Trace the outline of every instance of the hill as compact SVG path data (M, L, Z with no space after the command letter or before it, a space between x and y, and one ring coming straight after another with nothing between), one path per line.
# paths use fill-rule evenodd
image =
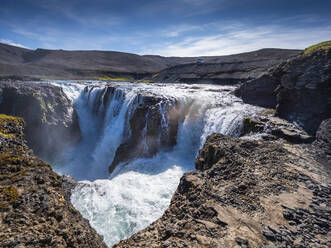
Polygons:
M154 55L141 55L111 51L77 51L55 50L39 49L33 50L21 48L0 43L0 78L27 78L31 77L45 79L100 79L123 78L132 80L145 79L150 79L154 76L153 81L167 81L165 75L173 70L177 70L178 66L185 66L185 74L187 70L191 73L190 79L194 77L191 72L197 67L199 58L204 61L202 71L207 72L211 71L215 74L221 74L225 71L222 65L226 64L226 67L231 69L233 66L239 71L253 69L250 65L253 61L254 68L259 67L259 70L263 70L268 67L283 61L298 54L300 50L270 49L264 49L259 51L226 56L192 57L165 57ZM160 75L155 73L162 71Z

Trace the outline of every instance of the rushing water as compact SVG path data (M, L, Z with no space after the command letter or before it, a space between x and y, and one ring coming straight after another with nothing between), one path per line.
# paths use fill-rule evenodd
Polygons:
M55 163L55 168L59 173L71 175L80 181L79 185L74 189L71 200L74 205L100 234L104 236L105 242L110 246L144 228L161 216L167 207L183 173L194 168L194 159L199 149L203 144L207 136L215 132L239 137L243 115L255 113L257 108L244 104L230 92L235 88L227 86L172 84L174 85L133 83L119 83L109 98L106 97L105 83L91 83L86 89L86 83L66 82L53 82L53 84L60 85L64 91L72 100L79 118L79 122L82 133L82 140L77 146L67 150ZM144 95L162 97L159 109L162 119L162 132L168 128L167 118L171 111L177 111L181 116L177 136L177 144L171 149L161 151L151 158L138 158L126 163L120 163L110 177L107 169L114 157L116 150L123 141L130 136L129 120ZM172 109L174 102L179 103L180 108Z

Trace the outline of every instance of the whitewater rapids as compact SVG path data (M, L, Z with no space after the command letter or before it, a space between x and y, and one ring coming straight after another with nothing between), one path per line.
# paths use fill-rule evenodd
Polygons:
M83 83L71 81L54 81L50 83L60 86L71 100L77 113L82 134L82 141L75 147L68 148L66 153L59 155L56 161L52 161L57 172L61 174L68 174L79 180L79 184L73 191L71 199L72 203L102 236L109 247L141 230L160 217L169 205L171 198L177 187L181 176L188 170L194 170L194 162L196 154L204 143L207 136L215 132L233 136L240 136L244 116L253 114L261 109L245 104L232 94L234 87L228 86L206 85L127 83L110 84L97 82ZM113 160L117 149L123 141L130 136L129 120L141 100L140 95L157 96L163 98L159 111L163 118L162 128L168 128L166 106L178 102L184 111L180 112L182 117L178 126L177 137L177 143L172 149L162 150L151 158L137 158L126 163L120 163L110 176L107 169ZM104 87L116 85L111 99L106 103Z

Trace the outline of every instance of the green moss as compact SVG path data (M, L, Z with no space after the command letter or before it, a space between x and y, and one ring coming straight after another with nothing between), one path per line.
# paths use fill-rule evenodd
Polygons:
M0 123L5 122L14 122L16 123L23 122L23 119L19 117L9 116L4 114L0 114Z
M7 138L12 138L16 135L12 134L6 134L0 131L0 135Z
M318 50L322 50L326 51L330 49L331 49L331 41L324 41L326 42L322 42L311 46L307 48L303 51L303 55L306 55Z
M264 113L262 114L270 115L274 115L276 112L276 110L274 109L267 109L261 113Z
M2 190L2 194L6 197L8 202L12 203L16 202L19 196L19 194L17 188L14 186L9 186L9 187Z
M114 78L107 76L102 76L104 77L100 77L96 78L99 80L106 81L124 82L128 82L133 81L135 80L133 78L129 78L121 77Z
M0 135L7 138L12 138L16 135L9 133L8 134L8 129L5 127L9 124L7 123L14 123L14 124L19 126L20 125L24 125L24 121L22 118L10 116L4 114L0 114Z
M26 171L28 170L24 169L22 170L21 170L13 174L11 177L12 180L15 180L23 178L25 175L26 177Z
M16 157L13 153L5 152L6 153L1 153L0 156L0 165L3 164L17 164L20 160L21 162L21 158L17 156Z

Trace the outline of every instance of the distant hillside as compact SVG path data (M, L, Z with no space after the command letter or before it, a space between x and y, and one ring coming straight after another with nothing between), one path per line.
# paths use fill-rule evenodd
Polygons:
M33 50L16 47L0 43L0 78L13 77L28 77L58 79L87 79L110 78L152 79L154 73L154 80L161 81L166 78L159 76L158 72L163 71L162 76L168 68L177 68L176 66L187 64L189 70L194 70L198 57L167 57L151 55L145 55L143 56L134 54L110 51L76 51L54 50L39 49ZM243 63L254 60L259 62L258 66L262 68L282 61L297 54L300 50L268 49L264 49L263 52L253 52L227 56L222 56L200 57L203 61L205 67L206 64ZM183 69L187 70L187 67Z
M202 63L196 63L179 64L165 69L158 73L154 78L155 81L186 83L203 83L226 84L231 84L248 81L256 78L273 66L277 65L290 58L296 57L301 50L273 49L269 48L251 52L233 55L210 58L205 59Z

